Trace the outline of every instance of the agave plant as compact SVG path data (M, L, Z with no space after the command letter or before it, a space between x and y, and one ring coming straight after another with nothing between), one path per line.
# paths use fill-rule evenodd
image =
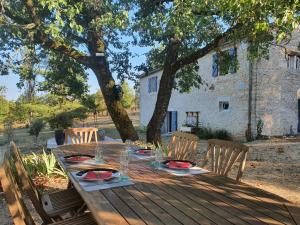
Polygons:
M57 175L65 177L66 177L66 175L63 170L61 170L58 166L57 161L53 153L49 154L48 154L43 150L42 154L38 154L32 153L32 155L26 157L24 160L26 168L31 175L32 176L40 175L41 176L52 177L50 176Z
M164 157L167 157L169 154L169 149L167 145L160 144L159 143L157 148L163 153Z

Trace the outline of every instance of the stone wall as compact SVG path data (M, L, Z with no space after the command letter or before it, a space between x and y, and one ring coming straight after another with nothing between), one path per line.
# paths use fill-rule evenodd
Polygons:
M287 67L287 56L286 49L295 50L296 50L300 39L299 32L295 32L291 41L287 44L285 44L286 50L285 48L272 46L270 49L269 56L269 60L262 60L255 65L254 75L257 82L254 82L254 90L256 94L256 101L254 101L256 111L255 118L253 118L253 124L256 124L259 119L263 120L265 125L262 133L269 136L280 135L284 135L290 133L290 127L295 134L297 130L298 119L297 92L300 88L300 71L290 71Z

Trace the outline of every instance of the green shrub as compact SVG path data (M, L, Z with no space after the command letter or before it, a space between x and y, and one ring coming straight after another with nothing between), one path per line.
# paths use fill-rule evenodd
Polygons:
M232 140L232 136L231 135L228 131L224 129L219 129L221 130L216 130L213 135L215 137L213 138L224 140Z
M14 139L13 121L11 119L7 119L4 124L4 135L7 142L8 143Z
M51 129L56 129L61 128L65 129L72 126L73 124L73 119L68 112L62 112L48 119L48 123L49 123Z
M59 113L49 118L48 121L49 124L51 129L56 129L61 128L65 129L71 127L72 127L74 119L76 119L77 118L82 120L87 118L87 111L85 108L79 107L80 108L72 109L74 110Z
M33 120L29 128L29 133L31 136L35 136L36 137L36 141L41 131L45 126L44 120L40 119L36 119L34 120Z
M262 133L264 125L264 123L260 118L257 123L257 137L255 138L260 139L262 138Z
M232 140L232 136L231 135L227 130L223 129L215 130L214 131L210 128L202 127L198 129L197 135L198 136L200 140L201 139L207 140L208 139L217 139L228 140Z
M201 127L201 129L200 127L197 134L200 140L201 139L205 139L203 140L210 139L214 138L214 135L212 129L210 128Z
M28 155L24 157L24 162L26 169L32 178L33 177L40 176L44 176L48 178L55 175L66 177L66 175L63 170L61 170L57 163L56 159L53 153L49 154L45 153L45 151L42 152L44 153L38 154L33 153L30 155Z

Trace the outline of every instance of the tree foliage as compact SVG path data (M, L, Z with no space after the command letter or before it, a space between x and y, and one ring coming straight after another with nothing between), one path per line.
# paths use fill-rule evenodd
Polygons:
M107 109L104 99L103 95L101 91L102 90L98 90L95 94L95 101L98 108L98 111L102 113L106 111Z
M134 93L132 89L132 87L131 89L127 82L123 82L121 86L122 88L123 94L123 98L122 96L121 102L124 108L128 109L133 106L135 95L134 97Z
M83 105L87 108L89 112L92 112L95 116L98 112L98 107L96 99L96 94L87 94L87 95L83 97L82 102Z
M123 140L127 138L136 139L138 138L137 134L134 129L133 125L121 103L113 98L113 89L115 82L111 72L115 71L120 79L131 77L130 69L131 65L129 61L130 54L128 41L122 39L123 35L127 32L126 28L129 22L129 10L132 5L130 1L126 0L111 1L105 0L90 0L78 1L72 0L68 1L62 0L53 1L49 0L23 1L5 0L1 6L1 16L0 20L2 25L0 32L1 41L0 46L1 57L0 64L2 74L7 74L10 62L14 61L18 61L18 57L12 58L11 51L15 52L29 43L38 48L40 53L50 57L53 53L56 60L65 57L70 61L74 60L72 65L77 69L82 70L89 68L95 73L102 91L109 112ZM62 81L66 78L64 73L60 73L61 79L55 79ZM76 79L68 74L72 81L78 81L77 76Z
M36 141L42 129L44 129L45 125L44 120L43 120L39 118L38 118L34 120L33 120L29 128L29 134L36 137Z

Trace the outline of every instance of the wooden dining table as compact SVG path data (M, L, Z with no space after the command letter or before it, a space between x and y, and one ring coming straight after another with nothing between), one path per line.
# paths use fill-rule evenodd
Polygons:
M79 193L99 225L113 224L118 225L128 224L137 225L150 224L154 225L161 224L175 225L180 224L185 224L189 225L198 224L217 224L224 225L235 224L239 225L248 224L300 224L300 210L299 206L295 205L280 197L262 190L234 180L229 178L218 176L210 172L203 174L188 176L175 176L151 166L148 160L132 159L129 164L129 177L134 183L133 185L102 190L92 191L85 191L70 172L94 167L96 166L89 166L67 167L62 160L62 156L73 154L94 154L95 144L82 144L80 145L65 145L53 150L54 153L60 164L67 173L70 180ZM100 167L119 169L120 152L125 149L125 144L117 142L104 142L100 144L102 146L105 164Z

